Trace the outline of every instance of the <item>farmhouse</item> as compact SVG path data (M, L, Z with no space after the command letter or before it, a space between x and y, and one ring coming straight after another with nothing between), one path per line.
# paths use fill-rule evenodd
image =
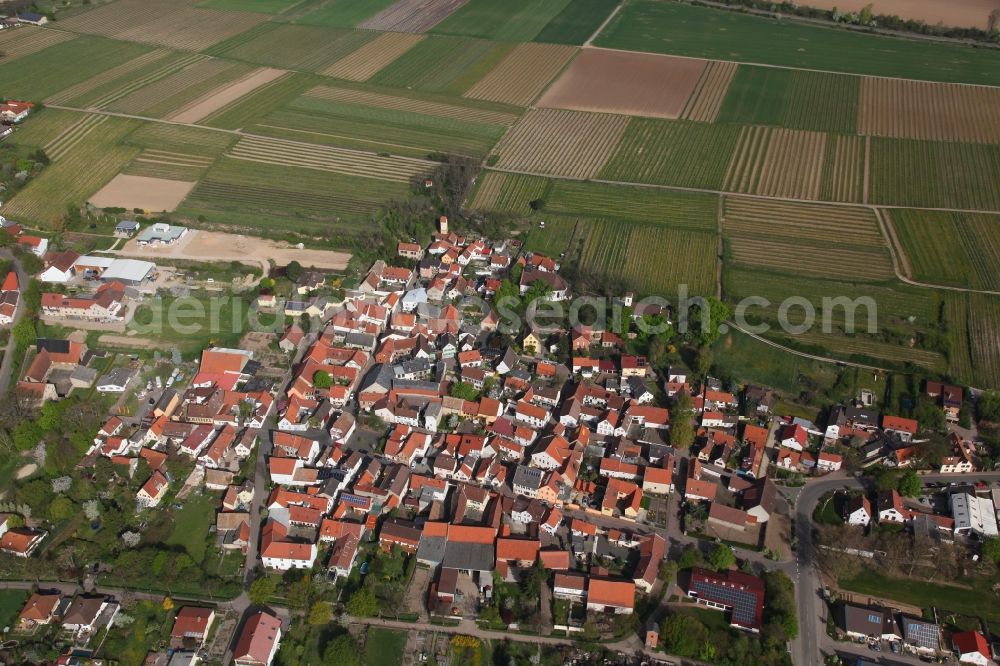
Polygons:
M165 223L156 223L139 232L137 239L139 246L168 244L172 244L178 241L185 236L188 230L184 227L172 225Z

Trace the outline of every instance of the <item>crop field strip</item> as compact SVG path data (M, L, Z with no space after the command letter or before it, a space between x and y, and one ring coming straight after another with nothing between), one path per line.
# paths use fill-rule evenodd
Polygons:
M560 72L578 51L574 47L559 45L524 43L518 45L488 73L465 93L466 97L486 100L521 106L528 106Z
M395 182L350 176L325 171L236 160L221 160L210 169L178 210L179 215L192 220L204 214L210 223L230 225L247 231L269 235L277 230L329 234L333 237L349 237L365 230L366 226L357 224L352 220L365 220L387 200L404 197L409 186ZM346 218L353 221L345 224L339 223Z
M3 55L2 62L7 63L43 50L57 44L75 39L76 35L70 33L42 28L36 28L32 26L22 26L16 29L6 29L0 32L0 51Z
M321 73L328 76L355 81L365 81L381 69L394 61L425 38L421 35L401 33L384 33L363 45L355 51L326 68Z
M893 209L882 212L888 216L911 269L911 278L922 282L987 290L1000 291L1000 221L1000 216L911 209Z
M48 97L45 101L48 104L63 104L74 103L78 98L82 98L102 87L116 83L118 79L127 78L132 79L138 70L158 63L172 53L166 49L155 49L134 59L98 74Z
M493 151L498 157L496 164L498 168L583 179L593 178L598 174L619 142L629 122L627 118L620 116L549 109L532 109L503 138Z
M108 120L108 117L94 114L82 115L76 122L66 127L56 138L44 145L44 151L51 161L57 161L66 154L89 133Z
M284 13L283 19L296 23L329 27L350 28L358 25L392 4L396 0L305 0Z
M736 148L741 129L736 126L642 118L632 118L621 140L600 174L600 178L615 181L718 190L723 189L726 172Z
M70 99L68 103L89 108L103 108L143 88L175 74L190 66L206 60L203 55L172 52L165 58L158 58L152 62L142 66L138 71L126 73ZM153 53L163 51L159 49Z
M238 105L241 99L259 88L273 83L279 79L289 75L285 70L262 67L252 70L235 80L227 80L222 85L214 86L208 81L203 83L199 88L207 88L206 92L168 114L167 119L180 123L198 123L217 114L224 113L226 109ZM193 97L196 90L188 92L188 97Z
M568 217L546 217L544 229L537 225L532 226L524 239L524 247L526 251L538 252L548 256L558 256L564 252L573 252L573 257L580 246L580 242L584 242L589 232L590 220Z
M949 143L873 137L871 141L871 172L869 203L888 206L942 208L994 212L1000 209L1000 146L970 143Z
M772 197L782 197L815 200L819 198L826 145L826 136L821 133L779 128L755 127L744 127L741 131L741 139L726 175L724 190L734 192L755 194Z
M204 58L196 61L175 72L137 89L114 101L102 106L111 111L155 117L164 116L192 101L207 91L234 80L248 73L251 69L248 65L217 59Z
M765 125L794 129L854 134L856 130L860 79L856 76L755 66L739 65L717 118L718 122Z
M981 294L969 294L969 307L968 334L976 381L984 385L995 387L1000 386L1000 335L996 335L1000 327L1000 297Z
M393 110L449 118L462 121L511 126L518 120L517 114L474 107L466 105L450 104L442 102L434 102L421 99L325 85L314 88L306 93L308 97L376 107Z
M536 102L535 106L583 111L666 118L676 118L680 115L704 71L707 62L703 60L587 48L581 51Z
M729 88L738 68L737 62L709 61L686 104L680 116L683 119L710 123L716 120Z
M378 36L374 32L272 23L266 23L209 51L212 55L286 69L320 72L353 53Z
M432 28L469 0L398 0L363 22L358 27L373 30L418 33L422 33Z
M948 360L938 352L910 347L866 337L861 334L847 335L810 331L802 334L789 334L789 339L800 343L824 348L838 356L858 356L875 359L883 359L901 366L912 364L936 372L946 372Z
M716 290L717 258L717 234L674 229L661 225L635 224L625 220L594 220L590 225L581 258L581 265L584 270L622 280L627 286L642 294L676 295L680 285L685 284L691 294L714 294Z
M722 227L731 260L736 264L796 275L809 275L843 279L880 281L894 278L890 254L873 212L869 208L775 201L728 196L724 200Z
M550 187L550 180L546 178L512 173L492 171L482 171L475 191L470 200L469 206L474 209L528 215L533 211L529 205L532 201L544 199Z
M491 70L516 46L512 43L501 43L471 38L430 35L367 80L371 83L386 86L450 94L459 96L471 87Z
M555 180L545 197L545 205L543 212L629 220L639 223L666 226L672 228L717 233L718 195L691 192L676 192L652 188L612 185L601 183L564 180Z
M535 41L549 43L577 45L583 45L615 9L620 4L618 0L571 0L535 37Z
M596 46L805 69L961 83L1000 85L1000 53L993 49L867 34L846 29L815 25L790 19L776 20L735 11L721 11L715 8L657 0L632 0L627 2L596 39Z
M126 142L141 148L145 151L161 151L214 159L220 155L234 143L236 138L234 135L196 127L158 123L146 123L126 137Z
M203 156L171 151L152 149L146 149L126 166L122 173L128 175L142 176L182 181L197 181L215 161L214 157Z
M973 360L973 353L969 340L969 294L952 292L946 295L944 302L944 314L947 328L949 352L949 373L956 377L968 381L975 380L977 367Z
M8 99L44 100L49 96L109 69L143 55L151 50L149 46L119 42L101 37L82 35L74 39L58 43L40 51L9 62L0 59L0 81L3 87L2 96Z
M292 73L291 75L277 79L244 96L236 103L200 121L202 125L226 129L239 129L255 124L271 112L286 105L290 99L294 99L315 86L322 80L320 76L301 73Z
M5 204L5 213L27 223L43 226L49 225L54 217L65 213L69 204L81 205L123 169L139 152L139 148L123 144L122 139L140 125L139 121L101 116L87 116L96 124L88 129L74 128L73 136L63 137L54 151L59 157L37 177Z
M867 77L862 79L857 131L862 134L902 138L981 143L1000 143L1000 88Z
M452 153L482 158L503 135L509 125L479 121L512 121L510 113L477 101L392 91L380 92L337 86L324 85L313 89L319 96L304 95L259 119L250 127L254 133L308 141L315 143L423 158L432 153Z
M187 3L168 0L118 0L113 3L99 7L59 22L61 28L71 31L101 35L119 40L153 44L181 50L200 51L228 38L238 34L269 18L267 15L248 12L229 12L195 8Z
M837 135L828 135L823 170L823 180L820 198L824 200L851 203L863 203L864 193L865 151L865 137Z
M18 145L36 148L42 148L64 133L69 127L88 115L84 113L48 107L46 107L31 114L31 122L21 124L17 131L11 138L11 142Z
M433 32L506 41L524 42L531 41L570 4L570 0L505 0L501 2L494 0L470 0L434 28Z
M362 152L270 138L244 136L225 156L230 158L276 165L284 165L326 171L352 176L358 176L403 183L409 183L416 175L428 173L433 170L433 163L417 159L401 157L384 157Z

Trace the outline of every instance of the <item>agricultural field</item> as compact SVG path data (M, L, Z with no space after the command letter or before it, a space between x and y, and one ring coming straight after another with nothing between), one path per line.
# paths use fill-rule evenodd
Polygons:
M866 137L835 135L827 135L820 199L827 201L836 201L850 203L862 203L866 201L865 165L866 159Z
M240 129L258 122L269 113L285 105L289 99L295 98L314 86L322 79L318 76L301 73L293 73L288 76L282 77L247 94L233 104L226 107L206 118L202 119L201 123L208 126L227 129Z
M119 173L124 166L138 154L139 148L122 144L122 139L139 126L137 121L88 114L46 145L46 151L53 159L52 164L3 206L5 214L26 223L45 227L51 225L54 219L64 214L70 204L82 205L87 199Z
M230 159L243 160L278 166L288 166L325 171L350 176L358 176L406 184L410 183L415 176L429 174L433 169L433 163L407 157L385 157L365 152L279 139L250 136L245 136L224 155Z
M268 15L249 12L230 12L196 8L188 4L164 0L120 0L59 22L60 29L77 32L101 35L119 40L145 43L190 51L200 51L242 32L268 19Z
M214 158L183 153L153 149L147 149L134 158L122 171L123 175L189 182L194 182L201 178L214 162Z
M194 62L199 57L174 52L164 49L154 49L140 56L88 78L48 97L45 102L49 104L85 106L92 106L91 101L108 95L109 91L116 91L125 85L133 83L137 79L144 80L152 73L161 70L165 59L169 62L177 61Z
M563 10L550 21L535 37L535 41L541 42L576 45L582 45L590 38L618 5L620 0L570 0Z
M717 238L715 234L673 229L658 225L641 225L622 220L595 220L591 224L581 255L580 267L583 271L620 280L624 286L641 294L656 294L671 297L677 294L680 285L687 285L688 293L694 295L714 295L716 291L717 259Z
M37 52L9 62L5 60L0 65L0 79L3 83L3 98L37 100L45 98L102 72L137 58L150 50L147 46L117 42L99 37L82 36L75 39L59 43Z
M620 143L600 173L600 178L617 181L722 190L728 166L740 135L740 128L726 125L710 125L702 123L640 118L632 118Z
M460 96L497 65L514 48L514 44L458 37L432 35L418 43L401 56L368 79L370 83L387 86Z
M969 312L969 295L965 293L952 293L947 294L944 304L943 312L946 323L949 348L949 373L956 377L968 381L975 377L976 371L972 357L972 350L969 344L968 326Z
M227 11L244 11L268 14L280 14L303 2L303 0L204 0L195 6L199 8Z
M208 224L234 227L247 233L255 233L264 236L294 232L327 236L342 245L358 234L371 229L366 221L372 213L392 198L404 198L409 190L409 186L394 182L339 174L328 171L275 165L235 159L223 159L213 167L175 213L179 220L194 221L200 217Z
M871 141L871 154L869 203L884 205L919 207L938 207L1000 212L1000 146L968 143L946 143L873 137Z
M373 32L271 23L267 23L233 38L208 51L212 55L263 65L286 69L320 72L359 49L377 37Z
M840 357L860 357L885 360L898 366L914 365L936 373L942 373L947 370L948 360L940 353L883 341L858 334L849 336L831 333L825 334L819 331L810 331L802 334L790 334L789 338L800 344L821 347Z
M483 210L511 213L519 215L528 215L534 212L530 204L535 201L544 201L550 186L550 180L541 177L493 171L485 171L480 174L475 191L470 199L469 208Z
M325 144L417 157L423 157L435 153L453 153L482 158L517 118L511 113L458 98L441 98L431 95L395 91L377 92L346 87L323 85L314 88L288 105L257 120L252 129L254 133Z
M715 233L717 229L718 196L709 194L667 191L662 189L612 185L563 180L555 180L545 196L543 213L551 213L606 218L616 218L654 225Z
M753 126L740 128L740 140L726 174L724 189L728 191L778 197L817 200L820 193L827 137L819 132Z
M874 214L870 209L807 203L796 203L734 197L725 197L722 226L727 249L727 259L738 265L799 276L812 276L855 281L882 281L894 278L890 255Z
M104 105L107 110L149 117L167 117L209 92L230 84L253 71L252 67L246 64L216 59L201 59L171 74Z
M718 122L770 125L793 129L836 132L847 134L856 133L860 79L854 76L740 65L731 83L717 118Z
M211 90L170 114L167 118L172 121L179 123L196 123L218 113L222 113L229 106L237 104L242 97L263 86L268 85L287 74L284 70L268 68L258 68L250 72L236 81L228 82Z
M231 134L193 127L155 123L146 123L126 138L126 142L146 150L170 151L191 156L216 157L222 154L236 139Z
M594 42L596 46L770 65L947 82L1000 85L1000 51L865 34L840 28L812 25L788 19L778 20L731 11L658 0L635 0L625 4Z
M327 27L354 27L392 4L396 0L303 0L286 13L294 23L313 25Z
M36 148L40 148L48 144L65 131L67 127L80 120L84 117L76 112L47 107L31 115L31 121L21 124L16 133L10 140L20 145Z
M906 265L910 268L909 276L917 281L987 290L1000 290L1000 226L1000 217L991 215L908 209L894 209L882 212L889 218L907 260Z
M360 28L383 31L421 33L431 29L469 0L397 0L368 19L359 24Z
M576 49L568 46L526 43L518 45L486 75L465 93L467 97L527 107L559 73L576 53Z
M1000 388L1000 337L996 332L1000 326L1000 297L982 294L948 294L946 312L950 346L951 373L980 388Z
M528 251L538 252L553 257L558 257L565 252L572 252L579 249L580 245L584 240L589 232L591 222L588 220L570 217L545 217L543 229L538 223L534 223L524 239L524 248Z
M532 109L524 117L500 142L494 150L497 168L582 179L593 178L598 174L626 130L628 117L548 109Z
M408 51L422 40L424 36L401 33L384 33L362 46L358 49L324 69L321 73L328 76L355 81L364 81Z
M537 101L537 106L593 112L601 112L665 118L678 118L704 71L707 62L703 60L595 49L584 49Z
M733 79L739 67L735 62L709 61L690 96L680 116L683 119L705 122L715 122L721 109Z
M3 55L3 61L7 63L43 50L51 46L74 39L76 36L72 34L48 29L22 25L16 29L6 29L0 32L0 51Z
M862 79L857 131L862 134L901 138L984 143L1000 143L1000 88L865 77Z

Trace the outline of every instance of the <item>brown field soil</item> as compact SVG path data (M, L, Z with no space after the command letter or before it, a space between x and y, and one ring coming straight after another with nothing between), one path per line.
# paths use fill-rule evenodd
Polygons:
M469 0L399 0L362 23L357 27L377 30L401 32L422 33L435 26Z
M185 107L169 115L167 119L182 123L195 123L239 99L260 87L286 74L285 70L266 68L261 68L234 82L213 91L195 100Z
M185 237L173 245L167 245L139 247L135 239L130 240L118 253L119 255L152 259L165 258L199 261L227 261L238 260L257 264L271 262L281 267L296 259L302 266L333 270L343 270L352 256L348 253L324 250L299 249L287 243L242 235L198 230L189 230Z
M173 211L198 183L120 174L90 198L90 203L99 208L118 207L129 209L137 208L154 212Z
M328 100L441 117L471 122L505 125L512 125L518 120L518 116L512 113L473 108L411 98L331 86L317 86L306 93L307 96Z
M583 111L615 113L675 119L679 117L705 69L707 60L589 48L580 53L537 102L537 106Z
M463 95L467 97L524 106L530 105L569 61L577 51L576 47L535 43L524 43L519 45L478 82Z
M496 163L499 168L585 179L595 177L616 148L630 120L623 116L550 109L531 109L523 120L505 135L493 152L500 157Z
M992 143L1000 142L1000 88L869 77L863 77L859 104L858 133L880 136L945 141Z
M725 187L729 191L779 197L814 199L819 198L826 143L826 137L823 133L779 128L749 127L743 129L736 149L727 171Z
M8 28L0 32L0 51L3 55L2 61L5 63L37 52L56 44L77 38L69 33L31 26L22 26L15 29Z
M738 68L738 64L734 62L709 61L687 102L680 118L704 122L714 122L717 117L729 88Z
M941 0L873 0L873 9L876 14L900 16L905 19L919 20L931 25L943 24L948 26L986 29L989 15L994 9L1000 8L1000 3L995 0L949 0L945 2ZM869 0L808 0L805 5L822 9L838 8L842 12L860 12L866 5L870 4Z
M399 33L385 33L372 40L325 69L321 73L328 76L355 81L364 81L401 56L418 43L424 39L423 35Z
M101 35L122 40L153 44L189 51L200 51L247 30L253 26L269 19L268 15L249 12L230 12L196 8L186 3L169 0L120 0L59 22L60 28L72 31Z

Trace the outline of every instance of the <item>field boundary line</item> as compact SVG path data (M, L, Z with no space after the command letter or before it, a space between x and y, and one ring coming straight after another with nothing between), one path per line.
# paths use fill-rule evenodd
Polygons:
M624 1L619 3L606 19L600 24L593 34L582 44L582 48L591 48L592 43L615 17L620 11L624 5Z

